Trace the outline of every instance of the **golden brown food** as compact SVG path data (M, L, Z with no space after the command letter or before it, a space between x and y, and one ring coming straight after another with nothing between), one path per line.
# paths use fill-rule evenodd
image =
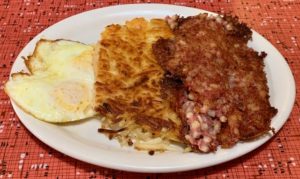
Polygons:
M176 109L180 116L184 125L183 134L187 142L189 142L193 149L202 152L208 152L216 150L217 146L230 147L240 140L245 140L255 138L269 131L271 119L278 111L270 105L269 100L267 81L266 76L263 70L264 66L263 60L266 55L264 52L259 53L248 47L247 42L252 38L252 32L245 24L239 23L237 18L226 16L222 17L218 16L209 16L206 14L201 14L197 16L182 18L174 17L166 19L173 29L174 35L174 39L160 39L153 46L154 54L161 65L173 78L182 80L185 90L175 90L178 96Z
M157 150L165 150L171 148L169 144L173 141L180 142L180 136L181 122L174 110L172 108L167 93L164 93L161 84L164 72L153 56L152 49L152 44L160 38L172 38L172 31L164 20L160 19L153 19L149 21L142 18L137 18L130 21L127 21L125 25L109 25L102 34L101 39L98 45L99 56L95 59L96 85L95 83L96 99L96 110L105 118L99 131L107 134L112 138L116 138L124 145L133 145L136 149Z

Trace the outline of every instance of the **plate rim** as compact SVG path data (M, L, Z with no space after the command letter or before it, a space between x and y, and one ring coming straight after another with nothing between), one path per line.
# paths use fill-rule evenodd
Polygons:
M198 165L192 166L188 166L182 167L184 166L176 167L169 168L167 167L163 168L159 168L143 167L142 168L130 166L121 165L117 165L110 163L103 163L99 164L99 162L95 161L87 161L84 157L80 157L76 156L76 153L71 153L66 151L66 150L52 144L47 143L46 139L44 139L42 135L32 129L29 124L20 117L18 111L16 104L11 100L11 105L12 103L13 108L19 119L26 128L28 130L36 137L45 144L50 147L73 158L77 159L81 161L93 164L100 166L105 167L121 170L135 172L163 173L175 172L191 170L195 169L199 169ZM108 11L116 8L120 8L124 7L128 8L133 7L138 7L140 8L145 7L149 8L150 7L156 7L158 6L163 7L182 8L201 12L205 12L216 15L216 13L201 9L183 6L172 5L166 4L160 4L153 3L149 4L129 4L119 5L104 7L86 11L70 16L55 23L45 29L36 35L31 41L26 44L19 54L15 60L14 64L12 67L10 74L13 72L13 68L16 63L15 62L20 59L21 55L27 46L37 40L41 38L43 34L53 27L59 24L63 24L64 22L82 15L86 13L89 13L106 10ZM291 86L290 91L290 98L294 100L289 103L288 110L284 114L285 120L281 121L283 123L277 131L275 132L278 133L288 119L289 116L293 108L295 100L296 92L295 80L292 72L286 60L284 60L288 68L288 72L291 76L290 82ZM232 158L226 158L216 163L199 168L204 168L230 161L248 153L258 148L272 138L274 136L266 138L260 139L262 142L255 146L254 149L249 149ZM252 29L252 31L268 42L275 51L279 54L280 58L285 59L279 51L266 39L258 33Z

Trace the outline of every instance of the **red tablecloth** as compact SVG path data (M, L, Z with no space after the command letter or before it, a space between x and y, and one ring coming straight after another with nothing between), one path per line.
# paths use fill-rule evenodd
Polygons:
M172 178L198 178L202 177L213 178L300 178L300 129L299 112L300 108L298 102L300 98L297 94L296 101L291 115L281 131L262 147L244 156L227 163L208 168L186 172L166 174L142 174L113 170L92 165L73 159L48 147L33 136L20 122L13 110L8 98L3 90L3 84L7 80L13 62L20 51L35 35L56 22L72 15L85 11L106 6L129 3L163 3L194 7L220 13L231 13L238 16L246 23L265 37L283 54L290 66L294 75L297 87L299 87L300 71L300 1L296 0L192 0L107 0L100 1L84 0L22 0L1 0L0 5L0 73L1 84L0 97L0 178L10 177L15 178L37 178L41 177L58 178Z

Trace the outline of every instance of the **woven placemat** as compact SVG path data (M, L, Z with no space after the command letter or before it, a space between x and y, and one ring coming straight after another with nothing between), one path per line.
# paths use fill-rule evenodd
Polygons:
M283 55L289 64L295 77L297 87L299 87L300 57L299 43L300 33L300 2L296 0L242 0L238 1L222 0L213 0L207 1L199 0L106 0L95 2L91 0L26 0L22 1L16 0L2 0L0 4L0 75L1 82L0 100L0 178L12 177L17 178L37 178L41 177L58 178L170 178L198 178L202 177L211 178L284 178L300 178L300 146L299 95L296 96L296 101L291 115L281 131L268 142L256 150L244 156L229 162L209 168L186 172L166 174L145 174L133 173L104 168L88 164L71 158L49 147L38 140L22 125L12 109L10 102L3 90L3 85L8 78L11 67L16 57L23 47L37 34L56 22L72 15L89 10L112 5L131 3L163 3L195 7L219 13L230 13L238 16L244 22L268 39Z

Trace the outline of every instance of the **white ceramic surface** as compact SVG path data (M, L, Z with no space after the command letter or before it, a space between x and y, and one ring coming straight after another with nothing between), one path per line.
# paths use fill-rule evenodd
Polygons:
M139 172L169 172L182 171L202 168L222 163L233 159L243 155L257 148L271 138L271 135L267 135L257 140L250 142L240 143L230 149L219 149L216 153L204 154L172 152L157 153L153 157L144 152L136 151L130 148L123 148L119 146L118 142L109 140L103 135L97 132L100 123L99 119L91 119L66 125L56 125L43 122L35 119L21 110L12 102L13 107L17 115L28 130L43 142L53 148L65 154L77 159L93 164L116 169ZM140 4L138 5L124 5L108 7L85 12L68 18L53 25L42 32L26 45L17 58L11 71L13 73L21 70L25 68L21 57L26 56L32 53L36 43L40 38L55 39L69 39L90 44L95 43L100 37L100 33L106 25L114 23L123 23L127 20L137 17L154 18L162 18L168 15L180 14L182 16L195 15L206 11L198 9L170 5L150 4ZM258 51L266 51L268 55L265 60L268 83L270 90L271 102L278 110L278 114L273 118L271 126L275 128L276 132L281 128L288 118L293 106L295 98L295 83L290 68L281 54L265 39L253 30L253 41L248 44Z

